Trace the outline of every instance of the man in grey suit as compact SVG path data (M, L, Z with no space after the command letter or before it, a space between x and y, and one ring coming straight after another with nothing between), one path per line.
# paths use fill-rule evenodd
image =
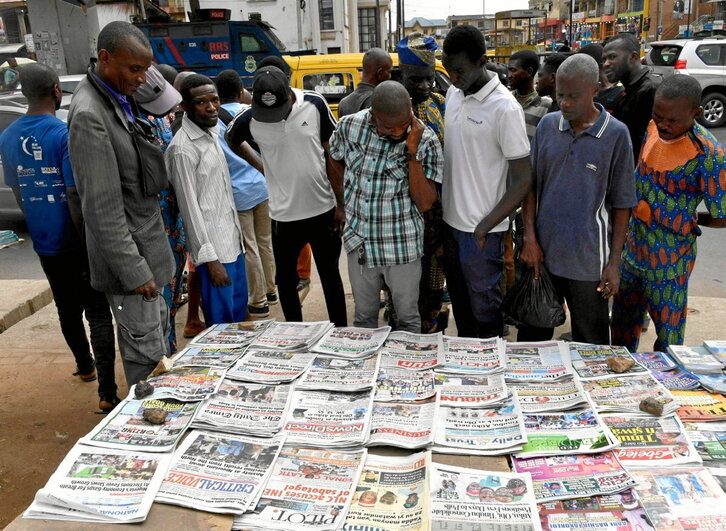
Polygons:
M106 294L117 323L117 334L127 382L129 386L147 377L161 358L169 353L168 332L169 323L167 306L158 291L172 278L174 263L163 224L156 195L167 183L161 150L149 140L149 129L131 96L144 83L153 55L147 39L139 29L126 22L112 22L103 28L98 37L98 63L90 67L86 78L82 80L72 100L69 117L69 152L84 215L84 225L93 287Z

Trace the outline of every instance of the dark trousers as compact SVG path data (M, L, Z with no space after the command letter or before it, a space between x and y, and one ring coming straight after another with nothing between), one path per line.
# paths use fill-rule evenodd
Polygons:
M599 281L577 281L550 274L556 291L561 300L566 301L570 314L573 341L605 345L610 344L609 335L609 303L596 291ZM546 341L552 339L554 328L519 327L517 341L531 342L536 341Z
M91 287L88 267L83 250L52 256L39 256L40 262L48 280L53 294L63 335L75 358L78 371L84 375L93 371L94 363L83 323L84 312L89 325L91 341L98 377L98 392L100 397L115 397L117 389L114 370L115 354L115 339L110 309L105 295Z
M322 286L329 318L337 326L347 326L347 317L343 284L339 270L339 260L342 244L341 238L333 233L333 220L335 208L325 213L311 218L288 222L272 220L272 242L277 272L276 279L281 307L286 321L303 321L302 312L297 290L298 279L297 270L298 255L304 246L309 243L311 247Z
M501 336L503 331L503 320L500 309L502 299L500 283L503 272L503 233L490 233L487 237L484 249L480 249L472 233L466 233L446 225L444 232L444 268L450 297L459 336L484 338L488 337Z

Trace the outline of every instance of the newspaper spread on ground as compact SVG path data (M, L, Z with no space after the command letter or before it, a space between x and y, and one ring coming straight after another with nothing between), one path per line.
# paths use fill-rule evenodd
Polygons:
M261 439L244 436L193 430L176 451L171 465L157 494L156 501L173 504L210 512L240 514L253 507L259 498L272 470L272 466L285 441L284 433L269 439Z
M632 488L617 494L555 501L538 504L539 513L543 531L591 531L595 529L605 529L613 531L657 531L650 523L642 506L634 494Z
M532 474L535 495L538 503L562 499L567 499L614 494L633 487L636 483L632 476L624 469L612 451L595 454L524 458L512 457L514 471Z
M199 406L198 402L192 403L166 399L154 399L134 400L127 398L114 408L112 412L94 427L90 433L80 439L80 443L111 448L132 449L153 452L166 452L172 450L191 423L195 413ZM153 408L159 408L167 412L167 417L163 424L152 424L143 419L143 411Z
M580 382L573 378L566 378L561 380L536 383L537 382L510 383L510 387L517 390L521 407L524 412L533 413L548 411L561 411L581 406L588 402Z
M337 356L345 358L361 358L368 357L379 350L388 336L391 330L391 326L387 326L374 329L351 327L340 327L332 328L325 333L322 338L310 349L315 352Z
M429 505L428 474L431 456L429 452L420 452L405 457L368 455L361 474L343 527L343 531L355 531L363 529L386 531L420 531L428 528L430 510Z
M680 365L685 369L694 373L703 374L720 374L723 369L723 365L721 361L709 351L706 347L700 346L670 345L667 348L669 355Z
M432 369L443 363L443 337L441 333L431 334L417 334L401 331L391 332L381 349L381 367L391 367L414 370L423 370Z
M320 338L324 334L332 328L333 324L328 321L319 321L317 322L274 322L261 334L252 342L252 346L261 349L265 349L289 351L298 351L309 350Z
M686 436L685 429L677 417L673 415L662 417L606 414L602 416L603 421L610 429L622 445L614 451L622 464L629 468L640 468L667 467L677 465L701 465L701 459L695 449Z
M463 468L436 463L432 463L430 473L431 531L537 531L541 529L534 497L532 482L528 474L497 472Z
M225 370L211 367L174 367L170 371L148 379L148 383L154 387L154 391L150 398L171 398L183 401L198 401L206 399L217 391L225 375ZM135 391L135 385L129 391L129 396L133 396Z
M689 440L694 446L701 457L705 465L709 467L720 466L726 467L726 423L720 422L696 423L689 422L684 424L686 433Z
M205 347L191 344L185 348L173 357L173 363L175 367L182 366L195 366L214 367L224 369L228 368L244 354L247 347L237 347L233 348L221 347Z
M633 475L638 482L636 492L654 527L659 530L726 530L726 495L708 469L695 467L652 470L641 470L633 471Z
M288 435L288 444L310 445L322 448L347 447L362 445L368 440L372 410L373 394L370 390L351 393L332 391L316 391L300 390L293 392L290 408L284 427Z
M89 447L77 443L68 453L43 488L38 491L33 502L22 516L29 518L105 523L128 523L144 521L172 458L172 453L145 453L139 451Z
M699 378L691 373L680 368L676 368L668 371L651 371L652 376L662 384L666 389L673 390L688 390L700 388Z
M225 379L216 394L201 404L192 424L192 427L238 434L251 434L259 436L271 436L282 429L291 396L291 385L276 385L248 383Z
M640 402L647 398L653 398L663 405L663 415L671 414L677 409L678 405L673 395L661 384L649 374L642 375L622 376L582 381L582 385L599 412L612 412L641 413L639 406Z
M693 375L697 377L699 382L701 386L710 392L718 393L722 394L726 394L726 375Z
M325 531L334 531L342 527L368 451L360 449L350 451L311 449L285 445L274 464L273 471L260 499L252 512L236 517L233 529L278 529L294 531L308 530Z
M527 440L525 433L523 417L515 392L502 406L495 408L440 407L435 427L435 443L433 450L442 453L480 455L501 455L520 450Z
M524 421L527 438L527 443L517 455L523 457L594 453L602 452L618 446L618 441L591 406L562 412L547 412L532 414L524 414Z
M720 394L710 393L703 391L672 391L680 405L677 411L679 418L685 422L705 422L726 421L726 397Z
M570 374L563 360L569 358L569 349L564 341L549 341L528 343L506 342L505 347L506 358L505 377L508 381L550 381L562 378Z
M316 356L314 353L304 352L287 352L249 348L244 356L235 363L226 373L227 378L244 381L272 384L287 383L296 379L308 369Z
M625 347L570 342L569 346L570 348L570 356L569 361L574 372L582 379L601 378L648 373L647 369L636 362L635 359ZM608 357L619 357L634 361L634 365L629 369L622 373L617 373L608 367L606 361Z
M212 347L243 347L249 344L258 336L266 330L274 321L274 319L259 321L251 321L236 323L217 324L208 328L196 336L190 343L190 345Z
M662 352L633 352L631 354L639 364L652 371L668 371L677 367L676 364L670 356Z
M375 396L375 400L380 401L412 401L419 400L433 396L436 392L434 381L434 374L433 370L417 371L404 369L381 367L376 378Z
M380 359L377 355L363 359L348 359L326 355L317 355L296 385L296 389L309 389L355 391L372 388L375 384Z
M474 374L483 375L503 372L506 362L504 341L499 337L484 339L443 336L443 364L437 371L448 374Z
M432 443L434 438L433 428L438 406L435 396L418 402L374 402L372 415L370 436L366 446L386 445L411 449L424 447Z
M436 389L439 395L441 405L467 407L491 407L506 400L508 396L508 390L502 374L485 376L471 375L451 375L436 373L435 378Z

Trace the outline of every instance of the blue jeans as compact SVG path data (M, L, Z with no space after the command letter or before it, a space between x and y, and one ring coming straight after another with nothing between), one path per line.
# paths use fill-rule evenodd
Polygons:
M500 308L502 300L500 281L503 273L504 253L504 232L491 233L487 235L485 249L480 249L472 233L466 233L447 225L444 234L444 268L456 324L459 336L484 338L488 337L501 336L503 332L503 320Z
M240 322L245 321L247 314L248 288L246 274L244 253L240 253L235 262L221 264L225 267L228 276L232 284L228 286L217 287L212 284L207 265L203 264L196 267L196 272L200 275L201 287L201 305L204 315L205 323L209 326L214 324Z

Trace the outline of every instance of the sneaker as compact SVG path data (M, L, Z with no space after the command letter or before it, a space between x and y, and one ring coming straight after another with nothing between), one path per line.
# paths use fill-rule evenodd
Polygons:
M297 287L297 291L299 292L303 291L307 288L309 288L311 283L310 279L299 279L299 281Z
M80 370L75 371L72 376L79 376L82 381L87 382L92 382L96 380L97 380L97 374L95 369L92 369L89 373L85 374L82 374Z
M249 305L248 310L252 318L264 318L270 315L269 305L265 303L262 307L257 307Z
M278 294L275 292L271 292L266 295L267 302L269 305L273 305L278 304L279 300L278 298Z

